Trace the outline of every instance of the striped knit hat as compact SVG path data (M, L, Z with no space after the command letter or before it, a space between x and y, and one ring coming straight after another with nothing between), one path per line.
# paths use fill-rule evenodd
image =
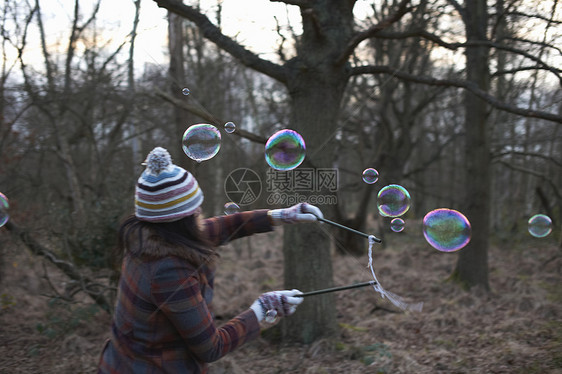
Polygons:
M135 195L135 213L138 220L153 222L172 222L193 214L203 201L203 194L195 178L186 170L172 163L171 157L167 150L161 147L156 147L149 153L145 162L146 168L138 180Z

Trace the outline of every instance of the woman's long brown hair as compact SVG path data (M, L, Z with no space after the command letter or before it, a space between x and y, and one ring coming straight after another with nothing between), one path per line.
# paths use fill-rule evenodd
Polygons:
M118 232L117 260L119 264L126 252L134 256L142 256L143 238L142 233L148 230L151 234L157 236L172 246L182 247L189 251L193 251L199 256L193 256L202 258L207 262L211 262L217 258L218 254L208 240L204 238L198 225L196 215L191 215L176 221L170 222L154 223L139 220L135 215L131 215L123 221ZM135 242L133 235L137 235L137 241L138 245L134 248L130 247L131 242Z

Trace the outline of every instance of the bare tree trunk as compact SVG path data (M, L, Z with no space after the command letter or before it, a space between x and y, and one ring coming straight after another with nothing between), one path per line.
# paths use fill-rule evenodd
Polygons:
M79 27L78 24L80 18L78 1L75 1L73 22L66 52L66 56L64 78L64 86L58 112L54 115L46 109L46 111L54 131L57 148L57 153L63 164L73 205L73 221L79 227L85 223L86 218L83 193L79 181L76 167L70 150L70 146L66 135L59 124L59 119L63 118L68 109L67 102L70 96L72 62L75 54L76 43L80 30L90 21L86 21L84 26ZM37 18L40 34L43 57L47 73L47 78L49 90L51 95L55 95L54 72L47 47L46 36L43 26L39 0L36 0Z
M464 211L472 226L472 238L469 244L460 251L455 271L453 277L466 286L470 287L478 285L489 290L488 271L488 259L490 212L491 162L490 157L489 132L487 124L488 108L486 102L469 92L465 92L465 126L466 138L465 153L466 191L465 202L466 206ZM488 48L483 46L471 46L466 49L466 62L467 80L475 83L481 90L488 91L489 85ZM466 31L468 41L486 41L487 19L487 5L485 0L467 0L464 17Z
M338 116L343 83L333 82L328 83L310 75L298 78L300 87L294 91L292 109L291 126L302 135L307 143L307 166L326 167L331 165L332 153L330 143L322 144L335 130L335 120ZM327 229L316 224L285 226L283 247L285 288L297 288L304 291L326 288L332 286L333 280L330 246L330 237ZM311 343L319 338L333 335L337 329L336 320L334 294L326 294L304 303L299 308L299 314L285 320L283 334L285 338L306 343ZM327 217L331 216L333 206L324 205L319 206ZM316 192L324 195L328 192Z
M140 8L141 4L140 0L134 0L135 10L135 16L131 33L131 40L129 52L128 67L128 81L129 91L134 94L136 90L134 72L134 59L135 43L140 14ZM141 161L142 160L140 138L139 136L135 136L132 140L132 152L133 170L135 176L141 173ZM132 117L133 124L132 122L133 131L136 132L138 127L136 118Z
M184 28L185 23L183 18L170 12L168 14L168 48L170 57L169 70L170 83L169 85L171 97L177 97L182 94L182 88L189 88L186 82L184 47L186 43ZM181 137L186 128L186 120L189 114L186 110L175 105L173 108L174 114L174 132L177 139L181 139ZM178 164L184 157L180 157L181 153L181 149L179 146L169 150ZM186 101L191 100L188 94L181 98Z

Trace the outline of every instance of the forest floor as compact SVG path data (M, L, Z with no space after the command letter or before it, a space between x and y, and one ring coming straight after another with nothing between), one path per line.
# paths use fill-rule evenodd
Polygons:
M418 225L409 223L404 233L387 233L386 246L375 248L374 263L378 278L385 288L414 302L424 301L423 312L400 312L369 287L336 293L339 328L338 335L306 345L288 345L275 340L268 333L211 365L210 374L285 373L562 373L562 253L553 238L537 239L529 237L509 246L494 244L489 251L490 293L476 287L467 292L448 279L456 263L457 254L437 252L425 242ZM52 300L53 288L64 287L65 277L43 259L33 257L26 249L13 243L5 231L0 233L2 252L0 276L0 373L94 373L103 343L109 334L110 316L94 307L86 300L71 305ZM224 320L247 308L261 292L282 288L281 229L273 232L239 240L223 247L216 280L214 308ZM334 284L341 285L370 280L366 257L333 254Z

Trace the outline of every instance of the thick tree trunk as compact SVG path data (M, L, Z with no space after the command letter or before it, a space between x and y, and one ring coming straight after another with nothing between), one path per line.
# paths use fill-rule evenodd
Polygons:
M332 263L330 253L330 241L324 230L316 225L308 225L304 227L294 226L285 228L284 237L284 264L285 288L290 289L296 288L305 291L327 288L333 286L332 273ZM298 313L284 321L283 334L285 339L302 342L308 344L322 337L332 336L337 331L335 301L333 292L322 295L315 296L313 300L305 300L299 308Z
M287 63L285 67L288 71L287 86L291 100L291 115L289 127L300 133L306 142L307 154L303 167L326 168L333 167L335 134L342 98L348 79L345 63L335 63L334 58L338 56L347 44L352 33L353 16L352 11L352 2L333 1L313 3L312 8L303 13L303 33L298 50L298 56ZM284 233L284 240L285 286L290 289L295 288L305 291L330 287L333 282L329 230L318 224L306 224L287 228ZM325 294L304 302L299 308L298 313L285 321L283 332L284 339L310 343L320 338L332 335L337 331L336 310L333 294ZM319 206L326 217L331 217L335 206L328 204ZM336 194L328 189L317 190L307 193L327 196Z
M299 82L292 92L292 115L290 127L300 133L306 141L307 158L301 167L328 168L332 166L333 157L331 137L335 131L341 97L346 80L327 82L310 74L303 76L296 80ZM320 289L332 286L333 280L329 229L318 224L302 224L284 228L284 271L285 287L289 289L296 288L305 291ZM337 331L334 294L325 294L304 302L293 317L286 319L283 331L285 339L306 343L310 343L322 337L333 335ZM334 193L324 189L319 191L299 192L299 194L327 196ZM318 205L326 217L331 217L334 205Z
M316 39L310 36L311 40L305 38L307 53L298 53L304 57L289 62L288 67L291 71L288 87L291 100L291 121L289 127L300 133L306 142L306 160L301 167L326 168L333 168L335 132L342 98L348 78L344 66L333 65L327 55L330 49L321 47L315 43L323 44L324 39ZM297 288L303 291L332 287L332 264L330 248L330 231L317 223L286 228L284 235L285 287L290 288ZM309 343L322 337L333 335L336 330L336 312L333 294L326 294L304 302L296 315L286 321L284 335L286 339ZM336 196L334 192L326 188L314 191L309 191L308 195ZM327 218L333 216L334 205L327 204L319 206Z
M465 95L465 126L466 138L465 151L466 191L464 212L472 225L472 237L470 243L460 251L454 277L465 286L470 287L478 285L489 290L488 271L488 259L490 212L491 162L490 157L489 134L487 125L488 107L486 102L467 91ZM472 46L466 48L466 62L467 80L476 83L480 89L488 91L489 85L488 48L483 46ZM487 26L487 6L485 0L466 0L466 7L465 24L468 41L485 41Z

